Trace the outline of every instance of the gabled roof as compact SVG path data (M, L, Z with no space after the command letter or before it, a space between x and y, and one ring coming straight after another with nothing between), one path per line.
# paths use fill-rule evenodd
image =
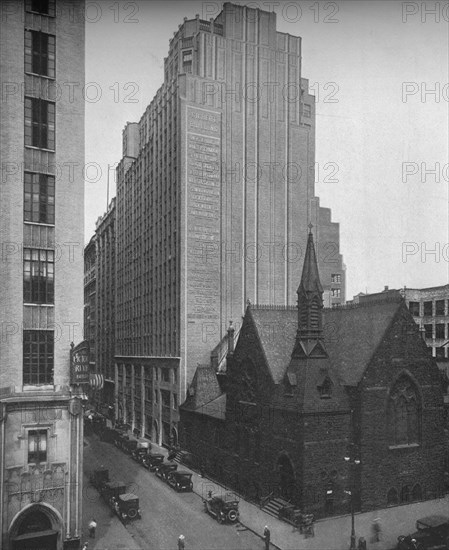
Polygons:
M195 410L214 400L222 394L215 371L210 365L198 365L191 383L188 388L185 402L180 406L184 409L189 410Z
M402 298L347 307L341 307L323 310L323 318L324 340L330 363L345 385L357 385L374 353L388 329L394 317L401 307L406 308ZM250 306L247 311L253 320L273 379L276 384L281 382L289 365L297 331L297 307Z

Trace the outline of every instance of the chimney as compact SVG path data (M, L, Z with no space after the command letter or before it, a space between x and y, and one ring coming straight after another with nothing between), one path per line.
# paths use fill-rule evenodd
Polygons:
M235 330L232 325L232 321L230 321L229 327L227 331L228 339L227 337L228 349L228 356L232 356L234 352L234 334Z
M384 287L384 292L386 292L390 289L389 288L386 284Z

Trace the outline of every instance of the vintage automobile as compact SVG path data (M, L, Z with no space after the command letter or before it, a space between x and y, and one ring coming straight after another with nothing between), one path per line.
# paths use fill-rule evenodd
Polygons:
M121 481L112 481L104 484L101 494L103 498L110 506L114 507L114 501L117 500L120 495L126 493L127 489L126 484Z
M192 474L189 472L180 470L178 471L170 472L167 476L167 483L177 491L193 491Z
M132 520L136 519L141 518L141 515L139 505L139 500L138 496L132 493L125 493L120 494L115 498L113 499L112 504L115 511L119 517L123 521Z
M215 517L219 523L223 523L227 521L233 523L237 521L239 517L238 505L239 505L238 499L236 495L232 493L226 493L225 495L215 496L212 495L204 501L205 510L211 515Z
M164 463L163 461L155 470L156 476L165 481L167 481L167 478L169 474L177 470L179 464L175 463L168 462Z
M132 454L137 448L138 443L138 439L130 435L126 441L125 439L122 445L122 450L128 454Z
M151 442L148 440L143 438L139 438L137 442L137 446L136 447L131 453L132 458L138 462L142 462L144 457L148 455L151 450Z
M438 515L432 515L419 519L416 523L416 527L417 531L410 535L398 537L397 550L445 550L449 548L449 517Z
M110 481L108 469L101 468L103 469L97 469L90 473L90 483L100 492L101 492L105 484Z
M160 454L153 453L148 453L142 460L142 464L143 466L151 471L155 471L158 466L163 463L164 457L164 455Z

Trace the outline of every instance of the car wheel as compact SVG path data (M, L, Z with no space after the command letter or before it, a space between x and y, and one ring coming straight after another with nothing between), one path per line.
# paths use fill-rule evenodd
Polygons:
M235 522L238 516L237 511L235 510L230 510L227 515L229 521L231 522Z
M128 511L128 517L131 519L135 519L133 518L137 517L138 513L136 509L130 508Z

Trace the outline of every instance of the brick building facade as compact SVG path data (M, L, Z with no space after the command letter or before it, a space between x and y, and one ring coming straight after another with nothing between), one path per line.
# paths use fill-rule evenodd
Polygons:
M85 101L83 97L85 48L84 33L84 2L80 0L18 0L2 3L0 65L0 79L4 92L0 107L0 136L2 171L0 191L0 238L3 255L0 265L0 322L4 333L0 341L0 546L4 550L20 550L24 548L44 548L50 550L78 548L82 531L83 423L79 387L72 385L70 363L72 342L79 343L83 338L84 154L84 127Z
M278 496L319 517L349 512L348 491L352 493L356 509L366 511L440 496L444 485L444 442L443 391L439 372L402 297L398 296L363 304L324 309L313 240L310 233L296 307L248 305L235 349L232 328L228 338L227 372L217 375L212 365L198 368L181 407L180 442L211 475L255 500Z

